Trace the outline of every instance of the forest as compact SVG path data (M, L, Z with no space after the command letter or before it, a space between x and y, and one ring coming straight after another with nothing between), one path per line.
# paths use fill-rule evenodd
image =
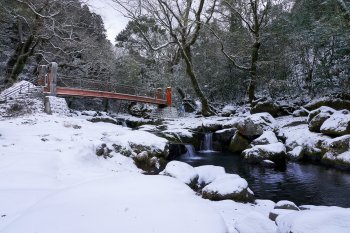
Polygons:
M185 101L189 112L194 106L195 101L200 102L202 107L202 114L206 116L216 114L221 106L228 103L244 104L248 103L253 104L262 97L274 101L288 100L301 106L314 98L326 95L349 98L350 82L349 70L350 64L350 2L342 0L228 0L198 1L178 0L174 1L158 0L133 1L113 0L118 9L129 19L127 26L116 37L112 43L106 39L106 31L101 17L90 10L87 2L76 0L1 0L0 15L0 85L4 87L21 79L27 79L35 75L38 66L54 61L59 63L59 76L77 77L105 81L147 88L154 88L171 86L174 90L174 103L178 106Z

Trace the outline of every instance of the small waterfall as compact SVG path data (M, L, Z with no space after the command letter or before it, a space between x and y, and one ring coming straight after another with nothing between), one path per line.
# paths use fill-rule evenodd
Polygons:
M207 133L204 135L204 139L201 144L201 151L204 152L212 152L213 150L213 133Z
M185 144L185 147L187 151L185 155L187 157L195 157L196 155L195 149L193 145L189 144Z
M127 125L125 121L123 121L121 122L123 127L127 127Z

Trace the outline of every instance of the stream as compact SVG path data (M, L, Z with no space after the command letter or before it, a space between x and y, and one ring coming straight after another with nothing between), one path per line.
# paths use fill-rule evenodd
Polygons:
M224 167L227 173L234 173L239 175L248 181L249 186L255 194L255 197L259 199L268 199L276 202L280 200L289 200L294 202L298 205L320 205L331 206L350 207L350 173L344 172L329 168L308 164L293 163L289 161L286 171L278 171L260 166L244 163L239 154L235 155L231 153L221 152L195 152L193 148L188 153L181 156L176 160L185 162L195 167L203 165L214 165Z

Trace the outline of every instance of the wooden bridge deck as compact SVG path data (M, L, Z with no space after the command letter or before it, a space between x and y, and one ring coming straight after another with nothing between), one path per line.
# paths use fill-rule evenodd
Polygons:
M43 75L45 81L43 81L44 87L44 93L55 96L75 96L101 98L124 100L136 102L154 104L162 106L171 106L172 102L171 95L171 87L166 88L165 98L163 98L162 88L148 90L122 85L118 85L114 83L94 80L90 80L75 78L68 78L60 77L58 80L57 73L57 63L52 62L49 67L49 72L44 68Z
M91 90L81 89L71 88L61 87L57 87L56 90L56 95L59 96L75 96L88 97L103 98L112 99L125 100L138 102L143 103L155 104L160 105L164 105L164 106L168 105L166 100L162 99L159 99L155 97L154 98L145 96L129 95L131 94L116 93L103 91Z

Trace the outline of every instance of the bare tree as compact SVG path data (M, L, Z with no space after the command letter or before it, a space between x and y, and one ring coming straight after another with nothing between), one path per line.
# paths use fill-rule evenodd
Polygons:
M178 48L175 50L179 52L186 65L186 72L191 81L193 89L200 100L202 104L202 114L205 116L213 115L214 113L210 106L206 97L201 89L197 79L197 75L193 66L192 53L192 46L196 43L203 25L208 23L212 17L218 0L204 1L206 0L144 0L130 0L126 1L122 0L112 0L124 9L124 15L137 23L142 17L153 18L167 32L168 40L163 44L155 47L147 36L146 34L142 34L150 49L156 51L163 49L169 46L175 46ZM139 25L141 27L141 21Z
M268 21L268 17L272 4L272 0L223 0L222 3L228 11L229 15L234 17L240 21L241 23L248 32L250 36L249 40L250 42L250 60L249 64L241 64L237 61L236 57L228 53L224 47L221 37L213 30L212 31L219 40L221 44L221 49L223 53L235 67L241 70L245 71L249 73L248 97L250 104L255 98L255 92L257 80L257 66L259 59L259 50L261 46L261 36L263 28L265 27ZM224 9L221 14L225 15L226 13ZM231 18L230 16L225 18Z

